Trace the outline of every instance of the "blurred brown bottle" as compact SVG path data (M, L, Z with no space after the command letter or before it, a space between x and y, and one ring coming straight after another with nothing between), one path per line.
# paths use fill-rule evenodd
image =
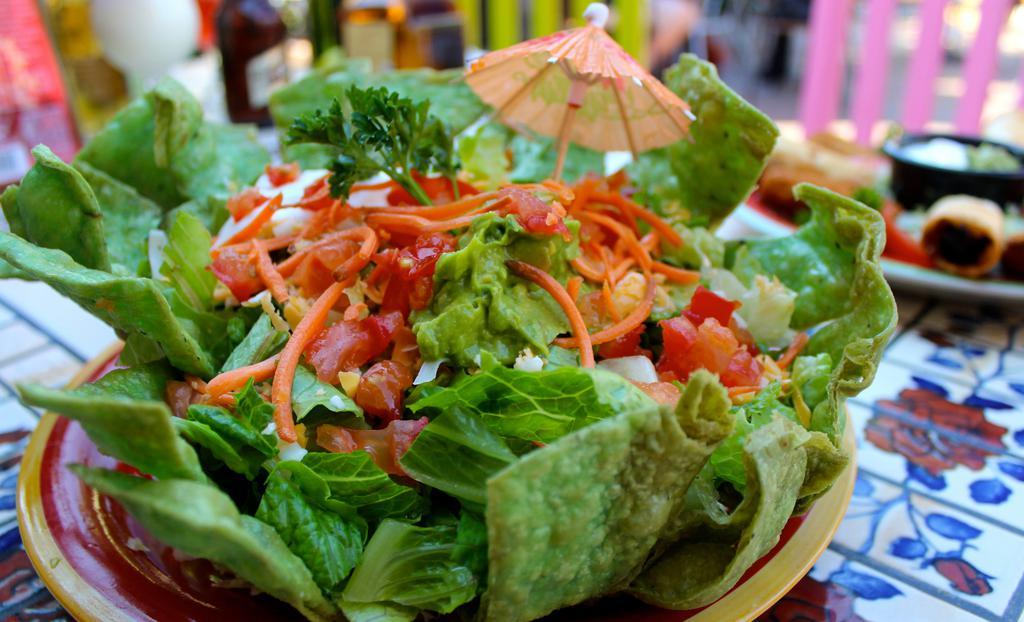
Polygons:
M222 69L229 117L234 122L255 123L266 126L271 123L268 107L269 97L272 91L287 82L287 69L284 46L286 35L286 28L277 10L266 0L224 0L217 17L217 36L222 58Z
M464 63L463 18L451 0L406 0L407 18L399 30L396 65L400 68L429 67L436 69L461 67Z
M406 18L405 3L401 0L344 0L338 10L339 20L341 24L341 38L346 55L353 58L366 58L370 60L375 71L387 71L395 68L399 30Z

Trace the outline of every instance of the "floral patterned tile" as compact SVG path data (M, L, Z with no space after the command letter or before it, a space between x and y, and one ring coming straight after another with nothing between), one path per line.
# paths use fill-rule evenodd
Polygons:
M914 426L892 416L884 410L851 405L850 413L858 435L858 465L862 472L921 493L1024 535L1019 525L1020 517L1024 515L1024 459L1011 455L996 453L996 447L978 443L971 443L969 436L947 435L933 429ZM993 436L994 442L999 442L999 437Z
M827 550L806 577L762 618L762 622L830 621L835 622L882 622L894 619L895 611L903 621L923 620L941 620L945 622L974 622L987 619L950 606L948 602L832 550Z
M0 365L4 364L24 355L33 350L40 348L48 343L47 337L24 322L12 322L0 328L0 344L3 344L3 350L0 354Z
M56 345L52 345L19 359L15 362L7 364L0 368L0 380L10 388L19 383L39 383L54 387L60 387L66 385L81 366L81 363L64 349Z
M34 429L38 421L38 415L33 411L23 405L13 396L10 396L5 399L0 400L0 434L17 431L24 430L30 431Z
M866 474L860 474L851 505L833 543L835 549L852 557L874 560L875 566L884 572L963 609L986 617L990 614L1000 617L1016 602L1015 595L1024 573L1024 567L1019 562L1024 556L1024 535L987 522L952 506Z

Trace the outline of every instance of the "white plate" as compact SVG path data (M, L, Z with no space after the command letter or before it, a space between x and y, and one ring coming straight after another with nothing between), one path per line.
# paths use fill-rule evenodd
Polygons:
M886 278L894 288L933 297L1000 304L1024 303L1024 282L1017 282L993 279L983 280L973 280L895 260L882 258L881 262ZM732 216L764 236L771 237L785 236L792 232L793 226L770 217L743 203Z

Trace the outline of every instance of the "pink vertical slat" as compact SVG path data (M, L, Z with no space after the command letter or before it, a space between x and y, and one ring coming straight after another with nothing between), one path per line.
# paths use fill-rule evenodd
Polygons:
M989 84L994 77L998 55L998 43L999 35L1015 0L984 0L981 6L981 19L979 27L965 64L963 79L965 83L964 94L958 105L955 121L957 132L965 134L977 134L980 127L980 120Z
M870 0L867 9L865 28L854 86L852 109L852 117L856 130L856 141L865 146L870 143L871 131L875 123L881 116L888 74L890 43L890 27L897 0Z
M806 67L802 85L800 108L800 116L806 135L812 135L825 129L828 123L837 117L844 72L844 54L852 0L816 0L811 4L809 45Z
M1020 94L1019 105L1020 109L1024 109L1024 59L1021 60L1020 74L1018 78L1018 86Z
M913 55L910 63L902 113L902 125L908 131L919 132L932 117L935 95L934 86L942 66L942 35L944 16L944 10L948 0L924 0L919 11L919 34Z

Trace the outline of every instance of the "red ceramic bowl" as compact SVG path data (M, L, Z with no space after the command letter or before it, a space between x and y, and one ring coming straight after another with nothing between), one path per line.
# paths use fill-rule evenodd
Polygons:
M46 413L33 434L24 456L18 486L18 519L25 547L40 577L56 598L79 622L159 621L248 622L303 620L292 608L264 595L252 596L248 590L214 586L209 582L210 566L199 560L181 561L169 549L153 539L115 502L84 486L65 466L74 463L118 469L118 462L100 454L76 422ZM684 620L752 620L789 591L802 578L825 549L844 514L854 487L855 469L849 468L807 515L790 520L778 545L752 568L729 594L704 609L684 612L660 610L628 598L605 599L597 605L575 607L553 614L551 620L584 620L598 622L676 622ZM113 368L119 345L96 358L84 368L72 384L94 380ZM855 447L851 427L847 426L846 448L853 454Z

